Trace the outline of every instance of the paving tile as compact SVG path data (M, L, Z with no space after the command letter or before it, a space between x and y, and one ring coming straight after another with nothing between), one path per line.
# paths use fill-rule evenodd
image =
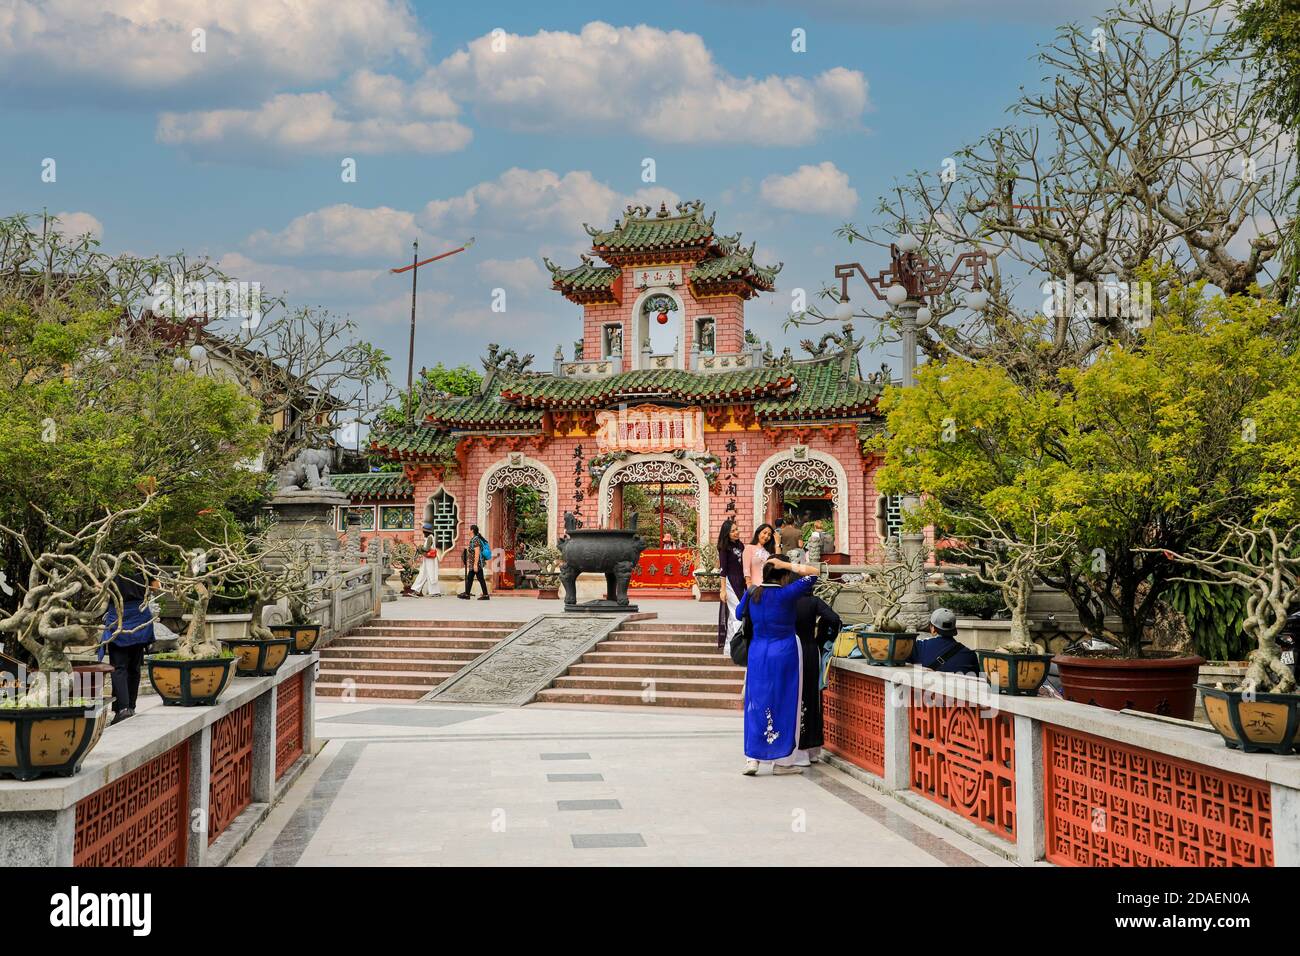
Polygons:
M571 836L573 847L577 849L618 848L637 848L646 846L644 839L640 833L612 833L608 834L575 834Z
M573 800L557 800L557 810L562 811L618 810L622 809L621 801L613 799L594 799L584 800L577 799Z
M547 773L547 780L550 782L599 782L604 780L603 774L598 773Z
M574 752L572 753L544 753L540 754L540 759L545 760L587 760L591 759L590 754L586 752Z

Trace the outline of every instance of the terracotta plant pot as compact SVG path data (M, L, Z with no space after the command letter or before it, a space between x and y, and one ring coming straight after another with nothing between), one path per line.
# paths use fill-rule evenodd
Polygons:
M1190 720L1194 714L1199 666L1206 661L1198 656L1167 658L1121 658L1115 657L1055 656L1066 699L1114 710L1127 709Z
M886 632L862 631L857 633L856 638L858 649L869 664L880 666L905 666L911 654L917 637L916 632Z
M1000 651L976 650L981 668L989 684L997 693L1012 696L1034 696L1047 676L1053 655L1022 654Z
M1207 719L1223 737L1228 747L1243 750L1248 753L1265 752L1289 754L1300 748L1300 694L1256 693L1247 701L1240 690L1221 689L1211 685L1199 684Z
M85 757L96 744L111 718L108 699L99 698L88 707L70 706L30 708L0 708L0 775L22 780L32 780L44 775L71 776L78 772Z
M559 596L558 588L539 588L538 593L538 598L541 600L558 600Z
M291 637L277 637L270 639L261 639L248 637L231 640L223 640L223 644L237 655L237 675L242 676L273 676L288 657L295 644L295 639Z
M716 573L702 573L698 572L694 575L699 591L699 601L705 603L718 603L720 599L721 575Z
M238 657L229 657L189 660L165 658L160 660L158 655L147 655L145 659L150 681L165 705L186 706L212 706L233 678Z
M289 653L296 654L306 654L311 653L319 639L321 624L302 624L300 625L278 625L270 627L271 632L278 638L293 638L294 644Z

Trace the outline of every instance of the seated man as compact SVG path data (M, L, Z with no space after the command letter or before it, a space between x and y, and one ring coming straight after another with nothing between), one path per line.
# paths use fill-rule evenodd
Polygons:
M941 672L975 674L979 672L978 659L974 652L956 640L956 617L954 612L946 608L938 608L932 614L930 620L930 637L918 636L908 662Z

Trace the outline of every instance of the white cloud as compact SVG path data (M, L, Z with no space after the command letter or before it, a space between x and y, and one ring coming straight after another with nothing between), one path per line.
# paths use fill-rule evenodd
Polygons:
M16 87L38 98L75 93L79 100L191 103L196 96L208 102L264 95L285 85L322 84L359 65L396 60L420 64L426 39L409 5L403 0L350 0L346 3L311 0L161 0L12 0L0 6L0 84ZM206 30L206 53L192 50L194 29Z
M858 202L858 192L850 186L847 174L837 168L833 162L825 161L816 165L804 165L788 175L772 175L764 179L760 185L760 194L764 201L777 208L799 212L819 214L850 214Z
M390 115L370 115L339 102L329 93L278 94L254 109L226 109L180 113L165 112L159 118L156 136L160 143L183 147L198 159L242 159L275 158L298 153L375 154L394 152L440 153L462 150L472 139L471 129L452 119L409 119L399 114L405 90L396 90L373 74L349 93L364 107L381 106L386 112L395 96L400 106Z
M284 229L274 232L259 230L248 237L244 244L251 252L274 259L290 259L304 257L332 257L346 259L386 258L397 264L411 255L411 241L419 239L428 249L443 242L420 228L413 213L388 207L363 208L345 204L335 204L295 217Z
M68 238L79 238L88 233L97 240L103 238L104 230L103 224L94 216L87 212L77 211L75 212L63 212L57 213L57 231L62 235Z
M543 276L539 258L522 257L513 260L489 259L481 261L476 268L478 275L489 282L502 287L522 292L535 290L543 287Z
M617 27L594 20L577 33L543 30L531 36L506 35L504 52L496 52L492 35L478 38L434 67L429 76L446 87L453 97L473 103L482 118L522 131L585 130L612 133L632 132L665 142L787 144L803 142L826 129L857 123L869 104L867 79L860 73L837 66L811 79L797 76L735 77L717 65L700 35L645 26Z
M549 231L571 222L576 230L581 222L600 223L610 216L619 199L618 192L596 179L590 171L571 171L562 175L548 169L528 170L516 167L506 171L494 180L481 182L455 198L431 200L421 212L420 220L427 228L440 229L451 223L474 223L476 227L539 231Z

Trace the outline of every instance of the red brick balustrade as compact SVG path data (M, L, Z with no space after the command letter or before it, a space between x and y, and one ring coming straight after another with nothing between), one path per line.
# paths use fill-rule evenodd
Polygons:
M923 693L913 699L910 710L910 789L1012 843L1016 840L1015 724L1009 714L989 715L983 707Z
M884 775L885 733L885 705L886 685L882 679L831 667L823 700L824 728L827 748L862 769L879 776Z
M304 675L300 672L276 687L276 754L275 777L278 781L303 753Z
M76 803L74 865L87 867L132 866L165 867L184 866L186 861L186 839L189 825L187 800L189 767L187 742L162 754Z
M209 845L225 830L252 801L253 740L256 702L250 702L223 717L212 726L211 741L208 837Z
M1045 801L1047 860L1062 866L1201 866L1273 866L1272 816L1269 784L1060 727L1045 724Z

